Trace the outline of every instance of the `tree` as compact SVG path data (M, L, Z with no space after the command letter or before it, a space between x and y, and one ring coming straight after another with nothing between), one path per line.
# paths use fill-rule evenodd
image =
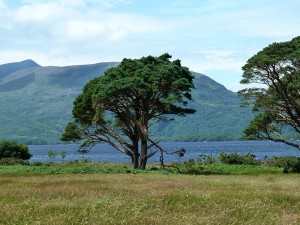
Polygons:
M160 121L169 119L168 115L176 115L183 116L190 113L194 113L195 110L187 108L187 100L191 100L191 96L190 92L193 87L193 77L188 68L181 66L180 60L170 61L171 57L169 54L164 54L159 57L150 56L139 59L124 59L119 66L107 70L103 76L94 79L87 83L83 90L83 93L77 97L74 103L73 114L74 122L68 124L62 137L63 141L73 141L84 140L83 146L92 146L100 142L105 142L109 144L117 150L131 157L133 168L146 169L147 159L154 155L158 150L163 153L163 149L155 142L150 138L149 129L152 124ZM159 149L155 151L148 152L153 146Z
M25 160L30 159L32 155L29 152L28 146L27 145L18 143L13 141L4 140L0 142L0 159L3 158L17 158Z
M292 131L296 134L300 134L300 36L290 41L278 43L274 43L265 48L252 57L247 62L242 68L244 72L241 84L261 84L261 88L248 88L244 89L239 92L245 100L244 105L254 104L253 110L258 112L256 116L244 132L246 137L252 139L267 139L277 142L281 142L300 149L300 145L292 141L288 140L285 136L285 131Z

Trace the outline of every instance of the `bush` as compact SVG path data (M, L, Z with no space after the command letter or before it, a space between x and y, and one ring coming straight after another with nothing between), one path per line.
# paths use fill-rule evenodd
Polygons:
M216 159L211 155L200 154L197 158L196 161L197 164L212 164L216 163Z
M183 162L183 165L186 167L192 167L196 165L196 161L192 158L189 159Z
M28 146L27 145L18 143L13 141L4 140L0 142L0 159L5 158L17 158L26 160L31 158L32 155L29 152Z
M2 166L17 165L30 165L30 163L28 161L17 158L1 158L0 161L0 165Z
M69 161L68 164L76 164L80 165L91 164L92 162L92 160L88 158L83 157L77 160Z
M58 154L57 151L51 150L49 150L47 154L48 154L49 159L51 163L53 163L55 158L57 155Z
M257 157L253 154L251 154L249 153L245 155L243 155L236 153L229 153L223 152L218 156L218 160L222 163L227 164L234 164L251 165L258 165L261 163L260 161L255 159Z
M274 156L272 157L266 161L266 165L271 166L282 168L284 169L284 173L290 173L288 172L295 173L300 173L300 159L299 157L291 156Z
M203 172L203 168L200 163L199 165L197 162L197 161L192 158L189 159L183 162L183 165L181 167L181 171L183 174L198 175L202 173Z
M43 162L37 161L30 164L33 166L42 166L45 164Z

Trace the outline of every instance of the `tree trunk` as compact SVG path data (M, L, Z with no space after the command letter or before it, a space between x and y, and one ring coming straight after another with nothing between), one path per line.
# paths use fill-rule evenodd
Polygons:
M139 158L134 156L132 156L132 168L135 169L139 169Z
M141 123L139 127L139 134L141 142L140 160L140 162L139 169L144 170L146 169L147 160L148 142L148 120L146 115L143 115L141 121ZM146 112L148 111L146 110L145 110Z
M141 147L140 162L139 169L144 170L146 169L147 159L147 152L148 148L147 139L144 137L142 137L141 140Z
M138 169L139 167L139 139L138 137L134 137L133 139L132 137L133 147L132 163L132 168L134 169Z

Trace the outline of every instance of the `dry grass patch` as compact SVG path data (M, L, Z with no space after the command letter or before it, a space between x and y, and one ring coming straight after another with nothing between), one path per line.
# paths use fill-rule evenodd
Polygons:
M192 176L148 174L94 174L76 175L19 176L8 175L0 176L0 224L173 224L300 224L300 175L269 175L251 176L247 175L235 176Z

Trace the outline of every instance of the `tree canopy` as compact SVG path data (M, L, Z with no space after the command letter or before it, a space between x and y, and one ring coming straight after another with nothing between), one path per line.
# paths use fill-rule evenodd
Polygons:
M28 146L27 145L18 143L13 141L4 140L0 142L0 159L3 158L17 158L25 160L30 159L32 155L29 152Z
M74 103L73 114L74 122L68 124L62 137L63 141L74 141L83 140L86 147L101 142L106 142L119 151L131 157L133 168L145 169L148 158L154 155L156 151L149 152L150 148L155 147L162 150L157 143L150 138L149 131L151 124L167 119L166 115L176 115L183 116L190 113L194 113L196 111L186 107L191 97L190 92L193 87L193 76L187 68L182 66L180 60L171 61L171 57L168 53L157 57L150 56L139 59L124 59L119 66L107 70L104 75L96 78L87 83L83 90L82 94L77 97Z
M266 139L278 142L282 142L300 149L300 145L287 139L285 135L286 131L291 131L298 135L300 134L300 37L296 37L290 41L277 43L270 45L249 59L242 68L244 72L241 84L260 84L260 88L250 88L244 89L239 92L245 100L244 104L254 104L253 110L257 112L257 115L244 132L246 137L252 139Z

